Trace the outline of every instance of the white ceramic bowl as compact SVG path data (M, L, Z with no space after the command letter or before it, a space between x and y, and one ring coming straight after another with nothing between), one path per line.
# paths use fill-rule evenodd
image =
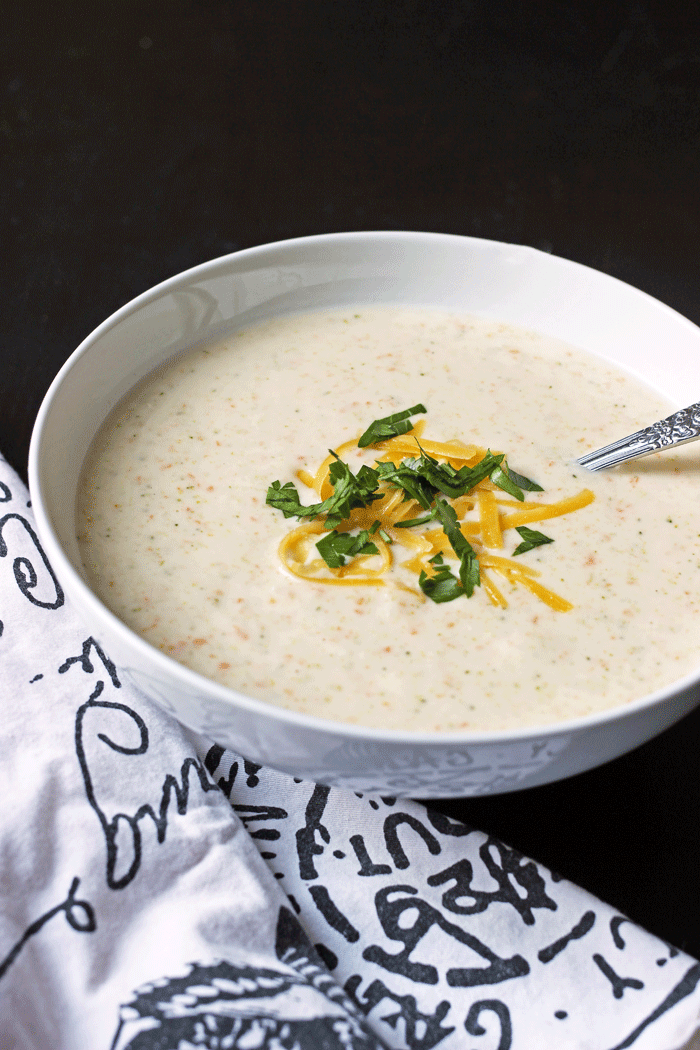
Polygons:
M136 382L171 355L209 334L214 338L227 327L287 313L361 302L421 304L479 314L550 334L598 354L634 372L680 407L700 399L700 328L636 289L588 268L524 247L440 234L379 232L323 235L276 243L235 253L187 271L146 292L108 318L76 350L54 381L39 412L30 451L30 485L40 538L64 589L91 631L121 668L121 675L189 727L255 761L303 777L358 790L421 797L443 797L504 792L553 781L601 764L637 746L680 718L700 701L700 647L696 672L627 706L573 721L514 732L417 734L351 726L293 713L237 693L190 671L149 645L118 620L86 585L75 535L75 499L81 465L93 437L112 407Z

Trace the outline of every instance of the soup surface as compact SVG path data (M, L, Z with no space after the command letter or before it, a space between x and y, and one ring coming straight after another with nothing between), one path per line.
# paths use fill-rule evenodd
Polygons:
M119 405L100 432L86 461L78 504L78 537L89 582L113 612L150 643L194 670L258 699L338 721L417 731L509 729L554 722L627 703L682 676L698 664L696 618L700 588L700 530L697 523L700 462L696 444L595 475L572 465L573 458L667 415L670 406L635 380L588 354L543 336L484 319L413 308L358 307L278 319L193 348L150 376ZM485 586L475 586L473 595L438 604L423 594L416 573L403 567L399 544L392 544L394 566L378 586L333 586L292 575L279 558L280 542L300 524L265 503L270 483L294 481L303 504L317 503L319 496L299 480L298 471L313 473L329 451L358 437L371 422L419 403L426 407L421 442L458 440L506 453L509 468L538 482L544 492L526 492L526 503L555 503L590 488L596 499L580 509L534 525L552 541L517 556L517 563L539 572L538 582L574 606L560 612L508 577L496 581L506 607L491 600ZM342 454L353 471L379 457L379 446ZM499 556L511 557L522 536L512 528L504 532ZM517 501L501 490L498 513L504 522Z

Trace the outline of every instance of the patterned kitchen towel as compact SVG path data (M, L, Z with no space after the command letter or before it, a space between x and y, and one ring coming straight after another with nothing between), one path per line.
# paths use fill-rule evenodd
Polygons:
M2 658L0 865L0 1050L224 1050L368 1050L383 1047L450 1050L676 1050L689 1044L700 1018L700 963L651 936L599 901L499 842L413 802L330 789L265 769L196 738L120 681L119 670L70 610L37 538L26 490L4 461L0 463L0 654Z

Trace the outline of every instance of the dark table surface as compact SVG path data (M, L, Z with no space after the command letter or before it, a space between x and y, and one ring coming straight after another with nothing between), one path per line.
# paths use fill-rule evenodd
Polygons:
M182 269L239 248L308 233L368 229L433 230L528 244L589 265L639 286L700 324L700 26L694 5L680 2L536 2L514 6L478 0L375 1L125 0L113 5L76 0L64 6L25 0L3 16L0 133L0 220L2 224L0 449L23 476L36 409L57 368L96 324L136 294ZM616 761L565 782L511 795L435 803L440 809L496 835L585 887L671 943L700 957L700 715L699 710L658 738Z

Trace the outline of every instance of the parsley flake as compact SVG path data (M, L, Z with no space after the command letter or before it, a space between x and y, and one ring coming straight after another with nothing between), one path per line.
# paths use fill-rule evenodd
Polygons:
M490 480L503 490L507 492L519 501L524 501L524 494L522 490L531 491L544 491L540 485L528 478L515 472L503 461L490 475Z
M369 540L369 530L362 530L357 536L350 533L340 533L335 530L326 535L315 544L323 559L330 568L338 568L344 566L348 560L360 555L379 554L377 546Z
M525 553L536 547L554 542L553 539L538 531L530 529L526 526L521 526L515 528L523 540L513 552L513 556Z
M358 447L362 448L406 433L414 428L409 417L418 413L426 413L427 409L420 403L410 408L380 419L374 420L358 440Z
M419 585L424 594L436 603L442 603L454 600L465 592L460 581L443 562L442 556L438 555L430 560L436 570L434 574L429 576L425 571L421 571L419 578Z

